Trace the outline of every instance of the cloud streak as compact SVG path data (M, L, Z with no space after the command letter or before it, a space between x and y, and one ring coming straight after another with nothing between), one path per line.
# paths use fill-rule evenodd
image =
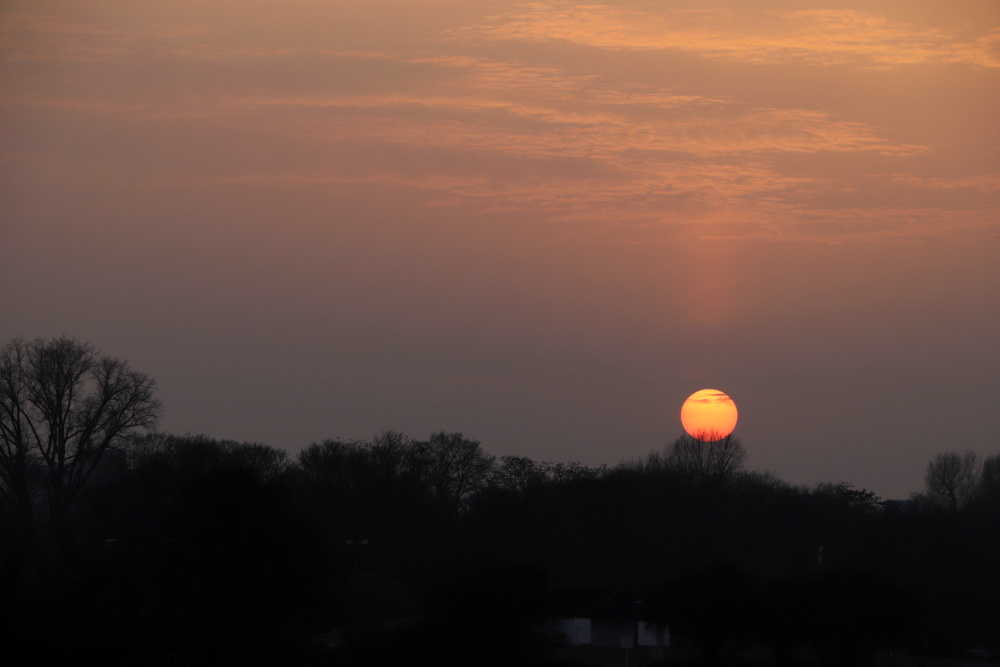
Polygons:
M590 221L657 227L706 237L839 240L926 237L936 228L920 221L942 215L937 235L991 233L998 206L987 198L997 187L997 174L920 173L906 169L938 151L931 136L906 136L856 113L811 104L807 96L768 100L766 91L750 95L682 81L664 84L611 75L603 69L467 50L467 40L573 43L599 49L683 53L750 66L843 67L960 66L988 70L996 65L997 30L967 40L864 12L843 10L761 11L716 9L640 11L623 6L534 2L445 33L432 50L397 52L378 47L338 49L331 45L210 41L219 26L188 24L153 24L125 27L14 13L5 20L8 86L0 101L12 114L47 108L66 117L106 117L192 137L223 130L229 141L260 145L260 157L214 169L200 166L181 178L154 165L142 173L147 183L252 183L272 187L380 182L427 192L427 206L473 206L485 211L529 211L553 222ZM126 89L75 85L68 74L65 85L41 88L34 83L28 65L37 60L64 62L64 70L122 68L127 77L155 65L161 78ZM932 190L952 199L920 211L901 193ZM827 173L831 155L854 162L849 173ZM882 196L871 194L872 182L892 185ZM872 208L858 207L859 192L872 199ZM138 175L133 165L122 162L120 171ZM984 193L963 204L962 192Z
M852 64L879 66L958 63L1000 68L999 35L995 30L969 41L941 30L917 27L889 20L874 13L851 10L813 10L681 9L633 10L611 5L580 5L573 3L531 3L463 31L464 36L497 40L561 41L606 49L685 51L703 57L766 64L794 63L822 66Z

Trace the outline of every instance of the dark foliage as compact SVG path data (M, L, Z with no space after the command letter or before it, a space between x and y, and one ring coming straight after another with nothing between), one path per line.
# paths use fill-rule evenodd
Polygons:
M634 590L645 621L668 622L676 659L698 664L746 664L751 649L768 664L793 665L805 649L814 665L865 665L891 649L936 656L999 646L1000 516L993 457L967 485L962 505L925 500L887 503L848 484L826 484L810 489L792 487L768 474L744 471L736 444L723 467L706 466L689 444L673 444L644 460L604 470L491 455L461 434L438 433L421 442L388 431L368 441L327 441L306 447L295 460L266 445L154 434L106 451L69 515L73 538L59 560L26 560L17 521L8 511L0 516L0 659L6 664L48 664L63 656L99 657L102 664L202 665L271 664L503 665L566 664L575 658L559 650L555 621L573 612L557 606L550 591Z

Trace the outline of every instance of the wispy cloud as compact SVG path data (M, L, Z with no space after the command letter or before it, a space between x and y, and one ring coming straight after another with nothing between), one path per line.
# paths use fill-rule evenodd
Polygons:
M401 59L399 64L427 66L438 72L420 91L385 90L372 93L325 93L306 96L254 96L220 100L220 104L245 111L274 109L295 116L294 131L327 140L348 136L355 139L460 151L477 151L524 159L566 158L595 160L632 175L662 162L779 153L866 152L892 157L922 154L928 147L890 141L866 123L835 119L829 113L807 109L755 106L733 98L673 92L635 84L608 86L590 76L574 75L561 70L483 59L443 58Z
M583 5L563 2L526 4L463 31L464 36L497 40L563 41L607 49L686 51L701 56L767 64L795 62L819 65L852 64L890 65L963 62L989 67L1000 67L996 31L970 41L939 30L894 22L873 13L851 10L740 10L717 8L703 9L640 11L609 5Z
M949 235L987 231L998 207L987 199L998 188L996 174L910 173L907 161L932 155L938 147L873 121L869 114L839 112L794 96L747 95L715 86L652 83L633 76L612 77L598 69L531 58L524 50L469 49L467 40L568 42L608 49L680 52L747 63L881 67L918 63L994 67L1000 48L1000 31L962 40L938 30L921 29L858 11L632 10L615 6L536 2L473 24L417 51L393 51L383 43L357 48L213 39L218 25L150 24L128 29L38 15L10 15L4 22L3 62L24 66L24 76L8 78L0 102L6 109L48 109L68 116L104 116L192 135L217 130L241 146L254 145L258 161L214 160L181 176L152 168L144 176L164 183L251 184L273 187L382 183L423 191L429 206L472 206L485 211L523 211L551 221L595 221L711 237L843 239L921 237L930 233L935 216L944 221L936 228ZM27 63L40 60L64 63L65 86L35 86ZM105 73L104 86L78 86L69 73L82 61ZM932 190L952 199L920 210L905 194ZM114 86L114 73L158 72L127 87ZM845 175L824 167L832 155L855 167ZM890 194L870 195L872 183L890 186ZM132 165L120 169L134 179Z

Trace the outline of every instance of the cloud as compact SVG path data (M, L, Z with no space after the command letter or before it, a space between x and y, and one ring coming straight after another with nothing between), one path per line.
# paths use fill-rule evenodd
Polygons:
M561 41L605 49L682 51L705 57L763 64L791 63L821 65L862 64L881 66L920 64L969 63L987 67L1000 67L996 32L970 41L940 30L891 21L876 14L854 10L816 10L680 9L634 10L612 5L583 5L562 2L527 4L457 33L465 37L495 40Z
M955 174L930 164L940 145L875 121L878 99L831 108L827 91L797 90L817 65L895 66L907 63L989 65L1000 50L997 30L963 42L940 30L922 29L858 11L636 10L613 6L535 3L441 34L417 48L397 49L376 39L346 46L276 39L263 43L238 34L217 42L220 26L153 22L126 27L30 14L9 14L3 25L10 38L1 52L9 70L0 106L27 118L45 109L65 127L113 127L119 139L102 151L102 170L86 169L95 175L166 187L247 184L278 188L378 183L422 192L426 206L467 206L477 210L524 212L552 222L601 224L714 238L829 239L925 237L932 216L942 216L941 232L955 237L989 229L985 219L997 210L984 199L997 188L995 174ZM704 78L650 80L623 70L504 48L511 41L575 44L638 52L644 65L660 64L665 51L706 57ZM779 78L758 89L725 86L732 62L805 65L794 83ZM40 86L31 59L61 61L57 77ZM926 202L923 214L911 199L918 191ZM490 48L469 47L484 38L493 42ZM914 172L915 159L932 166ZM169 153L168 160L148 160L159 153Z
M282 109L291 112L326 111L328 115L307 118L300 131L327 137L348 135L365 140L410 144L454 150L473 150L534 159L562 157L611 160L623 168L667 154L682 154L690 157L768 153L871 152L886 155L915 155L927 150L924 146L890 142L864 123L834 119L829 113L807 109L755 106L727 97L673 92L642 85L606 86L591 76L574 75L558 69L526 66L514 63L464 57L408 60L405 64L422 64L438 71L438 77L427 77L428 87L418 91L380 91L375 93L236 98L222 102L236 108Z
M1000 173L996 174L986 174L955 178L925 177L909 174L893 174L885 177L893 183L900 184L919 189L946 190L956 190L960 189L969 191L989 193L1000 192Z
M701 390L686 400L694 403L709 404L726 404L734 402L729 396L723 392L718 390Z

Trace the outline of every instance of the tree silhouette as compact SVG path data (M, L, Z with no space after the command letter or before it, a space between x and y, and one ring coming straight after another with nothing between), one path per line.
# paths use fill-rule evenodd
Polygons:
M970 502L976 493L978 478L978 456L974 451L968 450L962 454L954 452L938 453L928 464L925 476L926 493L929 500L936 505L956 513Z
M145 374L132 370L125 361L100 355L92 346L65 337L52 339L14 339L0 351L0 493L17 514L22 527L30 533L33 475L36 471L46 493L50 517L60 540L65 539L66 521L74 501L108 450L120 445L134 432L152 427L155 423L160 405L153 397L154 382Z
M976 494L976 503L982 513L989 517L1000 519L1000 453L983 459Z
M156 433L137 439L125 449L127 464L93 477L73 518L80 525L87 510L100 518L90 553L80 561L91 565L74 574L72 583L81 593L60 592L50 605L58 610L69 601L81 610L73 630L95 650L121 646L122 638L128 638L135 651L128 660L112 655L125 664L169 664L168 654L181 664L295 664L288 655L302 649L311 633L328 626L331 605L324 546L320 532L296 501L296 484L302 480L289 469L286 452L260 444Z
M545 468L528 457L520 456L503 456L495 471L493 482L499 488L523 495L530 489L545 483L547 479Z
M546 633L550 589L658 591L659 611L640 618L668 620L677 653L664 655L669 663L700 647L697 663L747 664L749 652L769 648L774 665L796 665L806 650L821 664L876 664L888 650L906 647L934 660L972 646L995 644L1000 586L994 568L1000 557L1000 455L940 454L930 462L923 502L887 502L846 482L793 487L767 472L745 471L746 449L734 436L707 442L685 435L643 459L600 468L511 456L496 459L477 441L443 430L420 442L389 430L366 440L328 440L305 447L296 457L266 445L151 432L138 436L157 414L149 380L71 340L13 342L0 352L0 591L0 663L56 662L59 650L125 664L372 664L551 664L532 644ZM15 548L14 509L72 530L71 567L40 567ZM40 618L71 618L55 639ZM368 540L360 555L344 540ZM95 416L117 406L124 411L118 418ZM579 657L552 647L551 656ZM131 381L133 394L114 392Z
M435 495L453 516L463 512L471 495L482 488L488 481L495 458L485 452L478 441L467 439L460 433L446 433L442 431L432 434L428 441L420 444L427 456L427 478Z
M738 437L730 435L712 441L710 434L701 435L697 437L685 434L664 447L664 451L651 453L646 462L647 469L672 473L687 483L716 484L729 480L742 470L748 455L747 450Z

